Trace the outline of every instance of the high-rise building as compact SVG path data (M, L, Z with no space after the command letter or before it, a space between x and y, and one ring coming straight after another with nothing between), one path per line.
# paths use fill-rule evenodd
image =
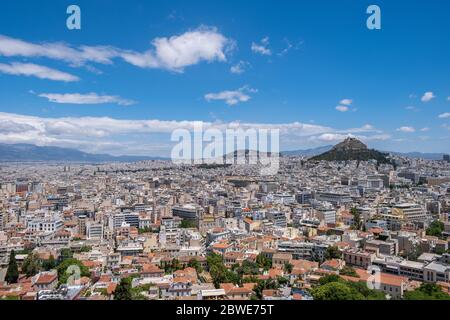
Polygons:
M443 155L443 160L447 162L450 162L450 155L446 154Z
M78 216L78 233L81 235L86 235L86 223L87 217L84 215L80 215L82 216Z

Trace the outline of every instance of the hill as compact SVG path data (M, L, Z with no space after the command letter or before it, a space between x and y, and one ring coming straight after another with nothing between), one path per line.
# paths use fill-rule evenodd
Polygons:
M353 160L366 161L371 159L376 160L380 163L388 163L387 154L378 151L373 149L368 149L366 145L357 139L349 137L342 142L336 145L330 150L314 157L310 158L310 160L315 161L325 160L326 161L344 161Z

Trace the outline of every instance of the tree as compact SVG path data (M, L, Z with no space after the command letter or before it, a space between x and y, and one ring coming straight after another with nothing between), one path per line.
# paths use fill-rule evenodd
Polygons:
M442 232L444 231L445 227L443 222L436 220L437 221L433 221L427 229L426 232L426 234L431 236L442 237Z
M5 278L5 281L10 284L13 283L17 283L17 282L19 275L18 267L16 262L14 250L11 250L10 255L9 262Z
M194 268L196 270L197 274L199 274L203 272L203 269L200 263L197 259L193 258L191 259L190 259L188 263L188 267Z
M22 273L25 273L27 277L31 277L39 273L42 268L42 264L37 255L30 253L27 257L24 262L22 266Z
M351 282L353 281L347 281L335 274L331 274L320 278L319 285L312 289L311 292L315 300L363 300L361 299L370 300L385 300L385 295L380 291L373 290L368 288L366 283L361 281Z
M82 264L82 262L78 260L73 258L68 258L70 259L66 259L59 265L57 269L59 281L60 284L65 284L69 278L69 277L73 275L73 272L69 272L69 267L75 266L73 267L77 268L78 266L80 273L79 271L79 276L82 277L90 277L90 273L88 268Z
M285 277L279 276L277 278L278 285L283 286L288 285L289 283L289 279Z
M285 263L284 266L284 271L288 274L292 273L293 267L294 266L290 263Z
M182 220L180 224L180 228L196 228L197 226L196 222L191 220L183 219L185 220Z
M73 257L73 252L68 248L63 248L60 253L60 257L59 257L61 262L65 260L65 259L69 259Z
M312 290L312 294L315 300L364 300L364 296L344 283L342 282L331 282L324 285L317 287Z
M405 292L404 297L407 300L450 300L450 295L442 291L438 285L429 283L422 283L420 287L412 291Z
M132 300L132 293L131 278L123 278L120 283L117 287L114 293L114 300Z
M216 288L220 288L219 287L221 283L227 283L242 284L242 276L234 272L227 269L222 260L222 256L217 254L213 253L207 256L208 269L214 284Z
M237 267L235 271L239 274L242 275L255 275L259 274L259 265L250 261L246 260L245 259L242 263L242 265Z
M277 282L275 280L271 279L266 279L268 280L262 280L258 281L258 282L253 291L254 291L256 296L258 299L262 299L262 294L263 290L271 289L275 290L279 288L279 286Z
M56 268L57 264L57 263L53 255L50 255L49 259L42 262L42 268L46 271L48 271L52 269Z
M350 282L352 281L349 281L345 282L348 286L363 295L366 300L386 300L386 296L383 292L371 289L369 289L366 282L362 281Z
M80 252L90 252L92 249L92 247L87 245L85 245L81 247Z
M335 274L331 274L324 276L319 279L319 285L324 285L333 282L344 282L344 280L342 278Z
M148 227L143 227L145 228L139 228L138 231L139 234L150 233L152 232L152 229Z
M350 212L353 216L353 222L352 229L359 230L361 229L361 218L359 213L357 209L358 208L351 208Z
M268 258L264 255L263 254L259 254L256 259L256 263L260 266L259 267L264 269L265 270L269 270L272 266L272 260Z
M326 260L334 259L338 259L341 258L341 252L340 252L338 247L336 246L329 246L326 251L324 256Z
M359 275L356 273L355 269L349 266L345 266L342 270L339 271L339 274L342 275L354 277L358 277L359 279Z

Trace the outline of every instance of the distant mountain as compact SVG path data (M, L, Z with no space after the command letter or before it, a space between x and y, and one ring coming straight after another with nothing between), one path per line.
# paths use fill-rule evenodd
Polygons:
M301 156L310 157L318 155L328 151L332 149L334 147L331 145L326 145L328 146L324 146L315 148L295 150L289 151L285 151L281 152L282 157L283 156Z
M92 154L83 152L75 149L55 147L44 147L28 144L0 144L0 162L14 162L37 161L50 161L73 162L89 162L93 163L100 162L132 162L150 160L164 159L165 158L136 156L114 156L106 154Z
M332 149L309 159L313 161L315 160L318 161L322 160L329 161L339 161L356 160L365 161L373 159L381 163L386 163L390 161L386 158L387 154L378 151L373 149L368 149L366 145L357 139L349 137L342 142L334 146Z

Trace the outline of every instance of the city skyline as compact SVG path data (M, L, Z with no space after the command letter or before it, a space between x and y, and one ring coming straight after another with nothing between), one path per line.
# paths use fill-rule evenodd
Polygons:
M239 124L244 128L280 128L280 151L303 149L335 144L350 135L379 150L407 152L415 151L449 153L450 66L447 58L450 54L450 46L445 39L448 29L444 7L450 6L442 2L405 4L380 1L382 30L369 30L366 26L368 2L355 3L348 1L311 4L286 2L194 2L149 3L138 1L117 3L77 1L81 9L82 30L68 30L65 24L67 3L46 1L38 3L7 2L0 14L0 86L7 89L0 92L0 143L22 143L73 148L87 152L125 155L169 156L173 144L169 136L174 129L190 128L196 120L221 129Z

